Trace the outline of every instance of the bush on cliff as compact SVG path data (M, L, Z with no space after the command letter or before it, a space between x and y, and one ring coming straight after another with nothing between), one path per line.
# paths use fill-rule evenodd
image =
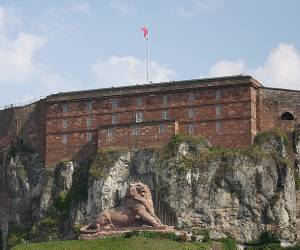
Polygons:
M27 143L17 143L17 144L11 147L8 153L8 156L11 157L16 157L17 154L33 154L35 152L31 145Z
M106 151L100 151L94 158L91 163L91 165L89 171L89 175L96 178L101 178L106 176L110 169L118 159L121 155L123 151L117 150L111 151L113 150L108 150Z

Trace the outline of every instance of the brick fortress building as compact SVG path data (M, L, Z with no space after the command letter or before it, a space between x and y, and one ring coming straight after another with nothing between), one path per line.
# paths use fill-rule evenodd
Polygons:
M250 146L257 132L277 127L292 131L297 124L297 119L300 115L300 91L270 88L263 87L258 81L249 76L232 76L226 77L172 82L72 92L54 94L26 106L17 107L11 106L0 111L0 160L12 144L23 143L29 144L41 155L47 167L51 167L64 160L80 160L93 155L102 149L137 148L160 146L166 144L172 135L179 133L186 133L203 136L211 141L214 146L235 147L244 148Z

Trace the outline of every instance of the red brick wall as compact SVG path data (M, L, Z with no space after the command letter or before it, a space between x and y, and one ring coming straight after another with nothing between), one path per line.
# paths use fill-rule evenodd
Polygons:
M166 122L154 122L135 124L137 123L122 125L99 127L98 134L98 150L105 149L111 149L134 148L144 148L150 146L161 146L171 139L169 138L178 132L178 123L173 121L168 121ZM136 127L138 131L136 135L133 134L133 128ZM159 128L160 124L163 124L163 131L159 132ZM112 135L108 137L108 130L112 130Z
M74 132L70 133L62 133L48 134L46 137L46 166L53 166L62 161L67 160L82 160L96 153L97 149L97 135L95 132L91 132L92 134L92 140L90 141L87 140L87 132ZM62 136L67 135L66 144L62 144Z
M128 95L104 98L98 98L86 100L69 100L58 102L48 102L47 113L47 141L46 146L48 166L55 164L62 160L78 158L80 148L85 146L86 141L82 140L80 142L71 134L86 134L89 130L93 131L96 142L100 143L100 148L123 147L141 147L165 144L174 132L174 127L169 127L165 135L158 135L158 124L164 121L162 112L168 110L167 121L179 121L179 132L184 133L192 132L193 134L207 137L213 144L218 146L245 147L250 145L256 128L252 123L257 124L252 102L256 97L250 84L243 84L204 88L199 88L175 91L170 88L162 93L144 93L140 95ZM142 132L140 138L132 135L132 125L135 121L135 112L143 112L143 123L139 125ZM112 126L112 114L116 114L118 118L115 128L113 141L106 141L107 131L103 126ZM62 145L62 137L65 133L69 135L67 145ZM92 102L92 110L88 109L87 102ZM117 107L112 106L112 100L117 100ZM87 118L91 117L91 125L87 126ZM189 109L193 109L194 116L190 117ZM95 151L94 147L89 147L91 152ZM192 125L193 131L187 129ZM155 121L156 125L148 124ZM215 111L219 107L219 114ZM68 105L64 111L64 105ZM67 123L67 127L63 126Z
M259 88L259 105L257 105L257 112L260 118L258 124L258 130L262 131L276 127L285 129L289 131L293 130L295 126L299 123L300 111L300 92L296 91L277 89L263 88ZM289 112L294 115L295 119L294 121L281 121L281 115L285 112Z
M42 100L35 103L22 107L15 107L9 108L5 110L0 111L0 151L7 149L12 145L18 142L23 141L23 142L31 145L40 155L42 159L44 159L45 153L45 124L46 120L45 115L46 112L45 107L45 102L46 101Z
M208 138L214 146L239 147L246 147L251 145L256 132L276 127L281 127L290 131L297 125L300 114L300 91L264 88L252 78L241 76L215 79L147 85L80 92L73 92L49 96L44 100L24 107L7 109L0 112L0 153L12 143L22 140L31 144L40 154L46 158L46 166L52 166L63 160L80 160L96 153L98 149L121 147L145 147L163 145L177 131L181 133L191 133ZM135 123L135 112L143 112L143 122L138 124L140 128L140 136L132 136L132 127ZM292 121L282 121L280 118L283 112L290 112L296 118ZM110 141L106 140L109 127L114 129L114 138ZM166 125L164 134L159 134L159 126L162 122ZM117 124L112 124L112 114L117 115ZM163 111L169 111L166 121L163 117ZM117 100L118 104L116 108L112 106L112 100ZM193 117L188 113L193 109ZM62 138L66 139L64 144Z

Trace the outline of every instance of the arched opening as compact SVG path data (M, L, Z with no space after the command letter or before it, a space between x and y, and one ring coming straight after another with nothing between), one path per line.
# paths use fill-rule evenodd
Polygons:
M292 113L288 112L284 112L281 116L281 120L294 120L294 117Z

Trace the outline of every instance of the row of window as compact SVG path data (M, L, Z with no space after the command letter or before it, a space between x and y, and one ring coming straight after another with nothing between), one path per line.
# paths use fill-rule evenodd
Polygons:
M111 142L114 136L114 129L111 128L107 130L107 139L110 143ZM135 136L139 136L140 134L140 127L136 125L134 126L132 126L132 135ZM165 124L161 123L158 127L158 133L160 134L164 134L165 132ZM195 125L193 124L189 124L188 127L188 133L190 134L194 134L195 130ZM93 137L92 132L87 132L86 135L86 141L89 142L93 140ZM216 132L219 133L221 132L221 122L222 121L218 120L216 122ZM68 140L68 135L64 134L63 136L62 134L62 144L67 144Z
M135 112L135 122L138 123L143 121L144 119L143 112L141 111L137 111L139 112ZM114 124L118 124L119 122L119 115L118 113L114 113L113 115L112 113L112 119L111 123ZM221 107L220 105L216 105L216 118L219 119L221 118ZM195 109L191 108L189 109L188 110L188 117L191 119L195 117ZM162 119L164 120L168 120L169 118L168 110L163 110L162 113ZM90 114L87 118L86 123L87 127L91 127L92 125L92 117ZM64 119L62 125L65 130L68 126L68 123L66 119Z
M111 102L111 106L113 110L119 106L119 100L117 99L112 99ZM88 112L92 112L93 108L93 101L89 101L87 102L86 103L86 108ZM140 107L143 105L143 98L141 97L137 97L136 100L136 104L139 108ZM168 97L169 96L165 95L162 97L162 101L164 106L168 105ZM221 92L220 90L216 90L215 94L215 98L218 100L222 99L221 98ZM194 96L195 95L191 93L189 94L188 95L188 101L189 103L193 102L195 98ZM63 105L63 111L64 113L68 112L68 105L69 104L65 103Z
M140 127L136 125L132 126L132 135L135 136L139 136L140 134ZM114 129L111 128L107 130L107 137L108 141L111 141L114 136ZM165 124L161 123L160 125L159 123L158 129L158 133L160 134L164 134L165 132Z
M93 110L93 101L89 101L87 102L86 103L86 109L88 112L92 112ZM68 104L66 103L64 103L62 107L63 107L63 113L67 113L69 111L68 108Z
M86 141L89 142L93 140L93 136L92 132L87 132L86 135ZM68 142L68 136L69 135L65 134L63 135L62 136L62 144L67 144Z
M140 134L140 130L139 126L135 125L133 126L132 127L132 135L135 136L139 136ZM108 141L111 141L114 135L114 130L115 129L111 128L107 130L107 137ZM160 134L164 134L165 132L165 126L162 122L158 127L158 133ZM189 124L188 127L188 133L190 134L194 134L195 130L195 125L193 124ZM221 122L222 121L218 120L216 122L216 132L219 133L221 132Z

